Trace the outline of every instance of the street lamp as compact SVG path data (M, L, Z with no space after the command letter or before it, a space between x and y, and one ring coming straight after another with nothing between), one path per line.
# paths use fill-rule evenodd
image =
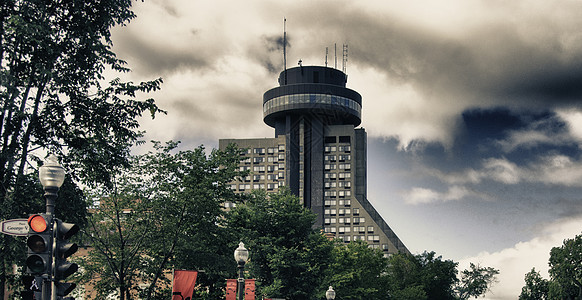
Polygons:
M332 287L333 286L329 286L329 288L326 292L326 298L327 300L331 300L335 299L336 294Z
M58 162L56 156L50 155L46 160L44 164L39 169L39 178L43 187L45 192L46 206L46 214L54 214L54 210L55 200L57 198L57 194L64 181L65 177L65 173L64 169Z
M234 252L234 257L238 264L239 274L238 281L237 279L238 300L244 300L244 264L248 261L249 255L248 250L244 246L244 244L241 240L238 247Z

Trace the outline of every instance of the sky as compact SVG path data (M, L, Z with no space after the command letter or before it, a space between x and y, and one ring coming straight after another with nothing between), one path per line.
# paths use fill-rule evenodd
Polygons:
M136 81L164 78L163 89L150 95L167 114L141 121L147 139L181 141L184 150L202 145L215 149L220 138L274 137L274 130L262 122L262 94L277 85L278 74L284 69L282 41L285 18L287 35L287 67L295 67L301 58L303 65L325 66L327 49L328 66L347 70L348 86L363 95L362 126L368 132L368 198L411 252L434 251L445 259L458 261L462 269L471 262L500 269L498 280L486 299L516 299L524 283L524 275L534 267L547 278L549 251L582 231L582 0L516 0L512 1L456 0L414 1L403 0L371 1L241 1L148 0L132 2L137 16L129 25L113 29L114 52L134 70L121 78ZM348 44L347 63L343 63L343 44Z

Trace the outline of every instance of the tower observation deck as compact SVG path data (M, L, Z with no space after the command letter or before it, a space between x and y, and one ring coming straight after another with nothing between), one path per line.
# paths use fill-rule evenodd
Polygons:
M362 99L359 93L346 87L347 75L337 69L315 66L301 66L282 71L278 79L280 86L269 90L263 95L263 108L264 122L276 130L275 135L283 134L287 123L301 116L311 119L315 118L321 121L323 125L349 125L358 126L361 122Z

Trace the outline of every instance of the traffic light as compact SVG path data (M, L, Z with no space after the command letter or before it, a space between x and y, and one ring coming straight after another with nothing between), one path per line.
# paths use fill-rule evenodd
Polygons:
M65 296L73 290L77 286L73 283L59 282L63 280L74 273L78 270L78 265L74 263L70 263L66 259L76 252L78 249L77 243L69 243L68 240L79 231L78 225L64 222L58 219L55 219L55 247L53 251L54 257L53 273L57 296Z
M27 253L28 255L26 261L27 273L35 275L47 275L51 273L52 257L52 215L46 214L33 214L28 219L29 230L28 234L27 243L28 249Z

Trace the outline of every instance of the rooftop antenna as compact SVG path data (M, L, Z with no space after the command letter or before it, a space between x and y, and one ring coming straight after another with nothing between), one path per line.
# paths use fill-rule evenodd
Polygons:
M326 69L327 68L328 62L328 47L326 47L325 63L325 65Z
M286 18L284 18L284 29L283 46L284 66L284 83L285 85L287 84L287 80L286 63Z
M334 43L334 60L335 58L334 68L337 69L337 43Z
M343 55L342 68L342 72L345 73L346 73L347 64L348 58L348 46L347 44L343 44Z

